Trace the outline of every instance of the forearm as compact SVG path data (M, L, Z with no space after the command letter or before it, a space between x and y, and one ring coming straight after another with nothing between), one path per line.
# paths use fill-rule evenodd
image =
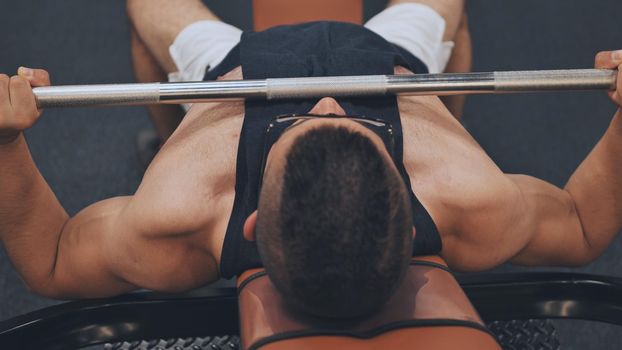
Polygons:
M43 178L33 161L24 138L22 134L12 142L0 145L0 212L0 236L13 263L25 282L32 288L38 288L47 281L53 269L60 233L64 224L68 221L68 216Z
M466 14L464 14L455 35L453 39L454 45L450 59L445 68L445 73L463 73L470 72L472 67L472 46L470 32L468 26L468 22ZM457 95L453 96L440 96L441 100L457 120L461 120L465 105L466 99L466 95Z
M609 244L622 227L622 112L618 110L607 131L592 151L571 177L565 188L573 199L583 230L586 242L595 255L600 254Z

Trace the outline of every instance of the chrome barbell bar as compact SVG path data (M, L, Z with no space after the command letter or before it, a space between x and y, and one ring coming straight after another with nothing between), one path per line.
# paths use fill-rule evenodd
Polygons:
M614 90L616 86L617 70L584 69L568 70L516 71L477 73L424 74L410 75L385 75L285 78L253 80L193 82L54 86L33 88L39 108L107 106L154 104L162 103L169 104L241 100L252 98L273 100L282 99L333 97L354 97L396 95L448 95L509 93L578 90Z

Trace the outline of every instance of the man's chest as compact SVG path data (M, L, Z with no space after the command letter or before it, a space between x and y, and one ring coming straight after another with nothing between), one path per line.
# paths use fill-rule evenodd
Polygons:
M403 163L409 176L412 190L432 217L442 237L454 232L456 213L467 213L489 203L490 198L494 198L494 187L489 185L496 182L504 175L496 165L474 139L444 107L433 103L416 106L405 104L407 110L401 107L403 142Z
M400 112L402 116L403 162L410 179L412 190L433 218L441 233L450 231L446 220L456 208L468 208L486 195L487 183L491 178L501 176L501 172L467 131L442 106L434 102L421 104L400 104ZM185 186L189 200L210 202L211 212L220 215L214 222L218 228L208 230L224 235L234 203L238 155L244 117L243 105L224 107L198 109L187 117L163 151L170 153L167 157L175 172L183 172L192 186ZM212 194L207 197L203 193Z

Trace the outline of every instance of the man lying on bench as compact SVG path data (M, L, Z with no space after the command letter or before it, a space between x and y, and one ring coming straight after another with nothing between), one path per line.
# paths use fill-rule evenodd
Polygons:
M46 71L21 68L15 77L0 76L0 209L0 235L10 257L27 285L36 293L55 298L106 297L141 288L174 292L191 289L263 264L274 283L290 304L317 315L340 317L363 315L381 307L395 290L412 255L440 254L455 271L482 271L508 261L525 265L584 265L599 256L622 227L622 115L619 110L605 134L563 189L529 176L503 174L437 97L394 97L306 101L197 104L191 108L150 165L135 195L98 201L70 219L39 172L30 156L23 132L39 119L31 87L50 84ZM220 21L198 0L130 0L127 6L135 29L134 48L138 76L160 69L185 79L251 79L272 77L442 72L450 56L452 39L459 48L459 37L466 37L462 1L391 1L388 8L364 26L332 22L321 22L274 28L264 32L243 34ZM597 68L615 68L622 63L621 51L599 53L596 60ZM611 95L619 107L622 99L616 91Z

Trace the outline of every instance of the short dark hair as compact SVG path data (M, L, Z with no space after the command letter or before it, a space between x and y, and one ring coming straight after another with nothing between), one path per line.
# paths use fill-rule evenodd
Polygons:
M392 167L390 157L382 155L377 145L367 136L342 126L325 125L310 130L298 136L287 153L281 181L265 181L260 198L256 234L259 251L267 273L288 304L316 316L339 318L358 317L372 312L383 306L398 287L410 260L412 248L412 218L409 196L401 176Z

